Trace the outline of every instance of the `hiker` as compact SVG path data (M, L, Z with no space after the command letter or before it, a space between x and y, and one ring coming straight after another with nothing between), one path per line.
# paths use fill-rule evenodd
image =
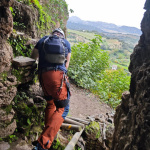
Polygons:
M68 69L71 55L71 50L70 43L65 39L65 35L62 29L61 28L57 28L51 33L53 34L49 36L45 36L38 41L31 54L31 58L35 59L39 58L38 70L40 84L41 84L47 104L45 111L45 126L40 136L39 135L37 146L32 149L34 150L40 150L49 149L51 146L53 141L63 122L69 111L69 103L70 95L69 84L68 79L66 74Z

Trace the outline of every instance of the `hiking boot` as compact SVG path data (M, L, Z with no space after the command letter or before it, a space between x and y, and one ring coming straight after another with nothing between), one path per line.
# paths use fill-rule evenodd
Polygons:
M37 143L36 147L35 147L31 150L46 150L48 149L43 149L39 143Z
M37 140L35 141L33 141L32 144L33 146L37 146L38 142Z

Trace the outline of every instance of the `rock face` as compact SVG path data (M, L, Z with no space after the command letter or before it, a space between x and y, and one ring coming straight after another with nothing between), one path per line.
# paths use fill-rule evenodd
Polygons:
M17 88L15 87L17 83L16 80L16 78L10 74L11 64L11 62L13 58L13 52L11 46L8 44L7 39L10 35L13 29L13 18L11 12L9 8L13 3L13 1L11 0L6 0L8 1L2 0L0 3L0 115L1 113L0 122L0 137L3 138L9 135L13 134L16 128L16 120L14 120L14 115L15 113L11 106L11 103L14 97L16 96Z
M37 63L36 65L35 60L28 57L19 56L19 57L14 58L12 62L13 66L13 68L16 68L16 72L17 71L19 75L18 77L19 81L21 84L26 83L30 82L28 81L33 81L34 77L34 72L37 67Z
M0 142L0 149L3 150L8 150L10 147L10 145L6 142Z
M4 126L0 124L1 131L0 132L0 138L3 138L8 136L9 135L13 134L17 126L16 125L16 120L15 120L10 124L6 126L8 127L2 127Z
M6 106L10 105L12 101L16 94L17 90L18 89L14 86L17 85L17 81L16 80L11 82L10 82L7 77L7 80L3 82L0 82L0 108L2 106Z
M14 0L6 0L8 1L4 0L1 0L0 2L0 6L8 7L12 6L12 5L14 2Z
M63 9L64 10L62 14L61 9L63 8L59 8L63 6L60 6L58 2L52 1L51 2L48 0L39 0L40 4L50 11L48 11L48 14L51 19L51 21L47 24L43 22L47 19L45 14L42 14L42 11L44 10L39 10L39 8L38 7L33 0L30 2L34 5L31 7L28 6L30 5L24 5L29 2L24 1L21 3L14 0L12 7L13 7L14 11L15 14L19 14L20 15L14 15L13 20L18 24L14 25L14 27L15 30L23 32L33 38L37 38L44 35L44 34L49 35L51 31L55 28L61 27L63 22L63 28L65 35L66 33L66 28L67 20L69 15L68 12L67 7L64 6ZM45 16L42 20L42 21L39 21L39 18ZM43 27L41 28L39 27L43 24L41 23L44 23ZM58 16L55 14L59 14ZM41 12L38 12L38 10L40 11ZM23 4L24 2L25 4ZM54 22L56 23L53 23Z
M20 15L15 15L13 19L14 19L14 22L17 22L21 24L18 26L14 26L14 27L17 31L21 31L25 33L33 38L34 38L38 36L36 23L38 20L38 12L37 10L32 8L28 6L23 4L16 1L13 4L13 9L15 10L15 14L19 14Z
M7 71L10 69L10 63L12 59L12 55L13 55L12 49L6 41L6 40L10 35L13 29L13 18L10 10L9 7L12 3L12 1L7 1L7 2L3 0L3 1L0 2L0 72L1 74L4 70Z
M114 130L113 115L107 113L107 116L103 115L99 115L93 116L90 118L95 121L90 122L90 124L86 126L85 131L83 138L86 142L85 143L85 149L88 150L110 150L110 148L112 144L113 132Z
M0 43L0 73L4 72L5 71L9 71L10 69L11 63L10 62L12 61L13 55L12 47L4 40L3 39Z
M9 4L10 5L8 1L8 3L4 1L4 5L6 5L4 8L3 4L2 6L3 2L0 3L0 35L1 39L7 39L10 35L13 29L13 18L11 12L9 8Z
M129 68L130 73L131 71L131 77L130 92L127 92L123 93L122 98L122 104L117 107L116 111L114 125L115 123L115 130L113 138L113 145L111 149L114 150L149 150L150 148L150 142L149 144L150 138L150 58L150 4L150 0L147 0L144 7L146 10L144 17L141 23L141 29L143 34L141 36L138 45L134 48L134 52L131 56L131 62Z

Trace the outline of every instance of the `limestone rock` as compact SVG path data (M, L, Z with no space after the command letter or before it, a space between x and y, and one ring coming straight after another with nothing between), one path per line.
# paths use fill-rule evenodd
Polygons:
M10 147L9 143L7 142L2 141L1 143L0 141L0 150L8 150Z
M6 106L10 104L15 96L17 91L17 88L15 87L17 84L17 82L15 76L11 75L8 75L6 79L6 81L0 81L0 108L2 105Z
M115 129L113 139L112 150L149 150L150 148L150 143L149 145L150 137L150 58L150 4L150 0L146 0L145 6L143 7L147 10L146 11L142 20L141 25L142 34L139 41L138 45L136 45L133 52L130 57L131 61L129 66L129 70L131 73L130 94L124 95L122 96L122 100L121 105L117 106L116 113L114 119Z
M106 132L106 142L108 147L111 147L112 145L113 136L114 130L114 125L113 124L107 125L106 130L105 134Z
M16 27L17 31L21 31L27 34L32 37L32 38L37 37L38 32L37 34L36 22L38 21L38 12L37 10L33 8L28 6L29 5L25 5L16 1L15 1L13 5L13 8L17 14L18 14L20 15L15 15L13 19L14 19L15 22L19 22L19 23L24 25L25 27L26 28L20 27ZM15 29L15 26L14 27Z
M14 1L15 0L1 0L0 2L0 6L9 7L13 5Z
M94 140L98 139L101 133L100 132L100 127L98 123L97 122L93 122L89 125L90 126L86 128L85 131L85 132L89 139Z
M8 88L6 87L0 88L0 106L5 105L9 105L12 101L16 94L17 90L17 88L13 86Z
M13 134L17 126L16 125L16 121L15 119L12 123L7 126L5 125L7 127L3 127L5 126L1 123L0 124L0 129L1 127L0 134L0 138L3 138L9 135Z
M130 68L132 73L131 77L130 92L130 96L129 94L125 95L123 95L121 105L118 106L116 110L115 119L115 130L113 139L113 143L112 150L119 150L117 149L126 150L137 150L139 149L144 150L148 150L150 149L150 145L148 141L150 140L149 127L150 123L149 119L150 103L149 99L150 97L150 67L149 56L150 48L148 48L146 44L145 46L141 47L138 51L134 51L132 56L133 56L131 61ZM144 59L140 60L142 56ZM131 65L132 63L132 67L131 69ZM147 43L146 41L145 44Z
M0 20L0 39L6 40L10 35L13 29L13 18L10 10L9 7L4 7L0 6L0 17L1 15ZM0 3L2 3L5 1L3 0L4 1Z
M15 113L13 109L7 114L7 112L1 109L0 110L0 115L1 113L0 117L0 121L2 121L6 123L10 123L11 122L13 118Z
M94 122L91 122L89 126L86 127L85 132L86 137L85 139L86 143L85 146L87 150L91 150L96 149L101 150L105 150L105 149L103 146L102 132L101 134L102 130L101 130L98 122L92 121Z
M21 140L16 146L14 150L32 150L33 147L28 145L26 142L26 141Z
M28 57L19 56L13 59L13 64L18 67L28 66L32 66L35 62L35 59L30 58Z
M29 98L27 102L28 107L29 106L33 106L34 104L34 102L32 98Z
M34 83L36 84L30 85L29 91L28 89L28 94L31 95L29 96L34 98L34 99L38 97L36 96L40 96L43 97L44 95L44 94L41 87L40 88L40 83L38 82Z
M69 140L61 135L61 131L60 133L59 131L57 136L59 137L57 137L60 142L62 146L66 147L69 142Z
M7 77L8 81L13 82L15 82L15 84L17 80L15 76L11 75L10 75L8 76Z
M37 64L35 63L35 59L34 59L27 57L19 56L15 58L14 57L12 64L13 62L13 67L16 71L17 72L16 77L17 77L19 82L22 83L28 83L29 81L33 81L33 79L35 75L35 71L37 67Z
M2 44L0 41L0 73L4 72L5 71L9 71L10 70L11 62L13 57L13 53L12 48L8 43L3 40L2 39Z

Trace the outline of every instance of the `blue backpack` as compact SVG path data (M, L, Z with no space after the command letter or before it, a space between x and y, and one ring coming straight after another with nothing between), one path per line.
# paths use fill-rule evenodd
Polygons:
M49 36L44 40L43 45L43 50L45 54L45 59L48 63L61 64L65 63L67 51L67 48L63 39L56 36Z

